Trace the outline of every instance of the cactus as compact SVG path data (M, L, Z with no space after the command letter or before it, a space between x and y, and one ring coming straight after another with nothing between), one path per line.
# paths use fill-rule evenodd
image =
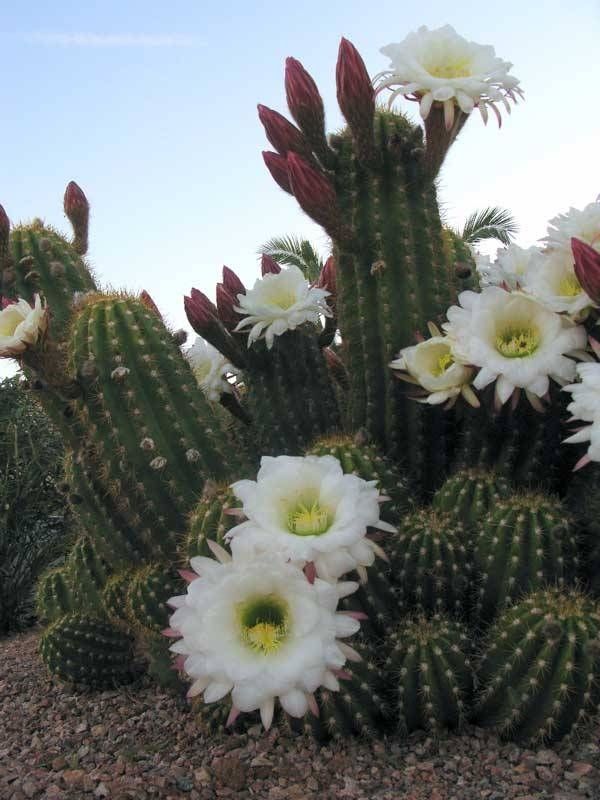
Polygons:
M106 614L113 623L121 623L126 626L130 624L127 610L127 592L134 575L134 570L128 569L110 576L103 588L102 597L102 606Z
M473 686L473 669L469 652L471 648L467 627L439 614L430 619L420 616L404 620L390 638L391 651L384 665L392 682L392 689L397 697L397 707L394 714L400 732L407 734L420 728L436 732L446 728L457 728L465 721L471 698Z
M76 541L69 554L65 567L72 593L75 606L78 610L93 611L102 607L102 592L110 570L97 552L94 545L89 538L83 536Z
M51 622L74 610L74 600L70 586L70 577L64 568L52 568L39 578L36 591L36 614L40 622L45 623Z
M587 597L576 591L566 592L553 588L536 592L503 613L488 633L484 650L478 668L479 694L473 717L479 724L495 727L504 737L533 744L555 741L582 728L590 715L600 708L600 608Z
M465 532L461 523L448 514L439 513L432 509L422 509L403 519L396 534L390 535L386 548L391 564L391 575L396 587L399 608L403 611L414 609L432 612L448 612L463 615L467 609L468 590L471 578L471 557L466 544Z
M508 481L503 477L492 472L476 469L468 469L459 471L450 477L436 493L432 500L432 505L436 510L450 514L455 519L467 526L474 526L493 509L500 499L507 497L511 491Z
M183 566L187 567L191 558L198 555L207 556L211 554L206 542L211 540L223 545L225 535L236 523L235 516L225 513L229 510L236 507L237 501L228 486L217 486L213 485L205 487L204 495L192 513L190 518L188 534L182 545Z
M172 568L167 568L160 564L148 564L132 574L126 597L128 618L135 627L141 628L143 632L158 633L168 626L169 610L165 602L170 598L183 593L183 585L181 580L177 578Z
M577 550L573 524L561 502L549 496L524 492L511 498L496 502L484 520L480 522L474 557L478 576L477 612L482 620L490 620L499 609L514 602L523 594L542 588L547 584L562 586L569 577L576 574L577 560Z
M48 627L41 638L40 651L43 660L50 672L64 680L75 683L81 683L96 687L109 687L129 682L135 675L133 656L133 640L128 634L105 619L73 613L59 618Z

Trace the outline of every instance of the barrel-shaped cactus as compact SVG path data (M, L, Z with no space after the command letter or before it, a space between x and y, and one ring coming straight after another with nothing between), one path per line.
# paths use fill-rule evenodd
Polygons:
M510 486L506 478L493 472L477 469L460 470L449 478L435 494L432 501L432 505L436 510L448 513L465 526L474 526L493 509L497 502L510 494Z

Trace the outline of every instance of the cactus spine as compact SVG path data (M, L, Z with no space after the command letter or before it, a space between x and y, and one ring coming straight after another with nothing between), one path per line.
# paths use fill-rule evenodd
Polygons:
M509 482L501 476L484 470L474 469L468 469L459 471L450 477L436 493L433 498L432 503L433 508L441 512L447 513L467 526L476 525L497 504L499 500L508 496L510 492Z

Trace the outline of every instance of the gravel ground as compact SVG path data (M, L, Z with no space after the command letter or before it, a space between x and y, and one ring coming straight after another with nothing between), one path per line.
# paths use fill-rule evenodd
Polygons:
M31 632L0 641L0 798L10 800L29 798L113 798L117 800L144 798L187 798L201 800L221 797L256 798L267 800L321 799L418 800L536 800L544 798L563 800L600 799L600 720L583 741L553 749L528 750L504 743L481 729L469 728L463 735L434 740L420 732L406 740L354 741L319 748L313 741L272 731L266 736L254 727L248 733L204 740L183 703L145 681L139 687L78 695L50 680L37 656L38 633Z

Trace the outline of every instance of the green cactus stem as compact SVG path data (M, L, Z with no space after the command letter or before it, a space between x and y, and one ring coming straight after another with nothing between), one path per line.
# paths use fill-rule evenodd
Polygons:
M130 625L128 614L127 599L127 593L135 573L133 569L127 569L112 575L107 580L102 593L102 605L106 614L113 623L121 623L127 626Z
M40 651L43 660L50 673L66 681L83 684L97 688L111 687L131 681L135 674L133 656L133 639L125 632L104 619L75 613L60 617L47 628L41 638Z
M167 605L168 598L185 593L184 583L178 577L173 569L162 564L156 563L146 565L133 573L127 592L127 611L128 617L135 629L145 633L159 633L168 626L168 620L171 612Z
M239 503L227 485L206 485L202 498L190 516L188 532L179 551L183 557L183 566L187 568L192 557L197 556L213 557L206 541L214 541L225 547L224 538L227 532L239 522L234 515L226 513L231 509L238 507Z
M478 670L479 694L473 717L478 724L494 727L504 738L527 742L534 746L544 742L556 741L583 728L590 716L600 709L600 607L582 593L554 588L536 592L503 613L488 633Z
M392 683L392 688L397 697L397 708L395 714L398 730L404 734L420 729L437 732L446 728L458 728L465 720L473 690L473 670L470 654L470 639L468 631L461 623L437 614L431 619L421 616L404 620L390 638L391 652L385 663L385 669Z
M74 600L70 585L70 577L63 567L51 569L41 576L38 582L36 590L36 614L39 622L48 623L74 610Z
M69 554L65 565L65 569L68 576L75 606L78 611L92 611L99 610L102 606L102 594L110 569L100 556L91 540L86 536L82 536L74 544Z
M497 610L513 603L523 594L542 588L547 584L562 586L576 573L577 549L573 523L563 505L558 499L536 493L524 493L495 503L485 519L479 523L474 557L478 581L477 612L480 619L486 621L492 619Z
M390 534L386 541L386 549L391 565L391 578L396 587L399 608L403 611L418 610L430 612L447 612L460 615L466 613L468 606L468 591L471 579L472 567L463 525L451 516L431 509L422 509L403 519L396 534Z
M508 497L510 493L510 485L506 479L496 473L478 469L466 469L458 472L451 476L435 494L432 500L432 507L438 511L447 513L460 522L466 527L475 525L493 509L500 499Z

